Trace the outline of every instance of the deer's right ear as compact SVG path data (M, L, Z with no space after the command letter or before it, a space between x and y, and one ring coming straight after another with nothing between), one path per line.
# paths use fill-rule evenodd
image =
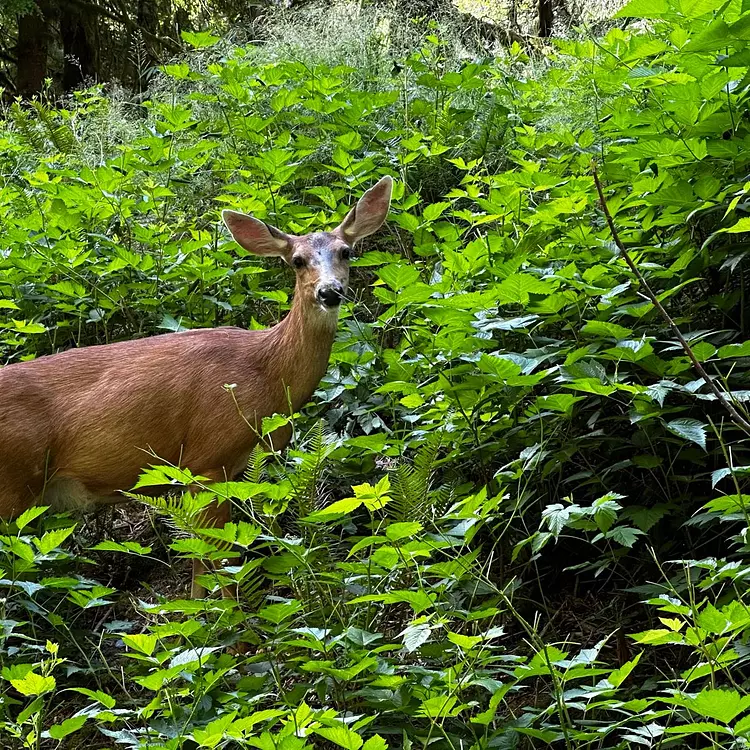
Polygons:
M291 249L290 238L279 230L249 215L231 210L222 210L222 216L223 220L236 242L249 252L262 256L276 256L287 259Z

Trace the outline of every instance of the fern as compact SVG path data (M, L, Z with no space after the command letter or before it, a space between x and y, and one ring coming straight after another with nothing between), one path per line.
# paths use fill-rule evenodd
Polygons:
M165 518L169 526L183 535L198 536L197 531L204 525L203 519L206 508L215 500L215 494L207 492L200 492L196 493L187 492L180 494L157 495L153 496L134 493L124 493L129 497L138 501L153 509L157 514Z
M444 486L433 489L434 470L441 444L441 434L436 432L430 434L424 444L417 452L412 465L402 461L390 474L392 502L387 506L387 512L394 519L400 521L417 521L422 523L441 514L450 500L450 491Z
M31 117L29 112L25 110L16 102L10 107L10 114L20 139L23 145L29 147L32 151L43 152L46 147L46 142L43 135L38 127L37 122Z
M32 105L36 111L40 123L48 139L57 151L64 154L70 153L77 149L78 143L73 132L67 124L57 122L53 111L40 102L34 101Z
M257 611L266 599L267 591L267 581L261 571L255 570L243 578L238 584L238 591L240 599L245 607L251 611ZM260 567L263 559L258 559L256 567Z
M262 482L268 457L268 454L259 442L253 449L248 460L246 468L243 475L246 482L257 483Z
M322 419L314 424L309 433L307 445L297 469L291 478L293 487L290 500L290 506L292 511L297 518L301 518L313 512L317 506L319 484L324 468L326 460L334 448L333 442L324 432Z
M14 103L11 108L11 116L22 142L36 152L47 152L51 145L57 153L68 154L78 149L79 144L71 128L66 123L57 121L54 111L41 102L34 100L31 104L32 110L25 110L18 103Z

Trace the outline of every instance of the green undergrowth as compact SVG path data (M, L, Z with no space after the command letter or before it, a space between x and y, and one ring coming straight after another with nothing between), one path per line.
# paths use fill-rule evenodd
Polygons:
M432 35L385 74L324 61L269 58L268 50L227 45L208 34L185 35L195 52L165 68L150 100L138 106L91 88L65 104L10 105L0 131L0 343L6 364L73 347L204 326L274 324L290 306L292 273L246 254L220 229L219 212L229 205L298 234L336 224L365 188L387 173L396 179L390 223L360 247L329 370L312 402L294 420L294 442L283 455L256 451L241 481L211 486L184 467L148 467L133 493L150 511L154 530L92 541L69 519L35 509L4 529L0 539L0 730L4 747L19 748L430 748L742 748L750 742L748 574L745 435L700 375L616 248L593 189L592 166L596 162L615 225L629 253L718 389L743 415L750 396L747 286L750 171L750 12L740 0L632 0L621 17L642 19L601 39L562 40L542 66L514 45L502 59L456 61ZM193 556L217 560L220 571L204 579L211 589L236 582L239 600L192 600L159 584L165 561L186 571ZM200 529L201 510L215 497L234 504L234 523L221 530ZM152 484L200 485L194 495L156 499L140 494ZM136 572L127 586L102 571L131 566ZM274 416L263 424L270 433L287 419Z

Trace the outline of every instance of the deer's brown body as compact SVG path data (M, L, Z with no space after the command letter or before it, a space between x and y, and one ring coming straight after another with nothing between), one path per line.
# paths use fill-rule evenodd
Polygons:
M240 473L257 438L252 426L274 413L297 409L309 399L326 369L335 328L308 322L294 310L280 325L265 331L247 331L236 328L205 329L76 350L0 368L0 435L12 435L14 440L0 443L0 516L10 518L37 501L62 506L121 499L115 492L133 487L143 467L157 459L217 480ZM289 435L274 435L273 448L283 448ZM230 393L224 385L236 385Z
M338 228L332 232L293 237L242 214L225 212L224 219L238 243L259 255L279 255L298 270L294 301L287 318L268 330L250 331L229 327L160 335L145 339L73 350L0 368L0 517L12 518L36 502L65 506L121 500L119 492L133 487L143 467L159 459L217 481L240 474L256 441L263 417L298 409L310 398L326 370L335 333L339 304L347 288L349 248L356 240L378 229L387 214L391 190L391 178L385 178L367 192ZM290 437L285 428L270 437L274 448L282 448ZM228 510L215 510L213 522L222 524L228 520Z

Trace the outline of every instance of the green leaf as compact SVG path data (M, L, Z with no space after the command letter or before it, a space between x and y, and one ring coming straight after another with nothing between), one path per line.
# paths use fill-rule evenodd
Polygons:
M409 653L416 651L422 645L429 640L432 630L429 624L425 623L413 625L408 627L402 632L404 648Z
M665 732L669 734L676 734L683 735L698 734L702 735L717 732L731 734L731 730L727 727L708 722L693 722L685 724L666 728Z
M380 735L376 734L368 739L363 746L362 750L387 750L388 746L385 740Z
M137 651L147 656L153 654L157 644L157 639L155 635L141 634L124 634L122 637L123 642L128 646Z
M16 526L19 530L23 529L46 511L49 506L32 506L23 512L15 521Z
M618 669L611 672L607 678L608 682L615 687L619 687L627 678L639 662L643 652L641 652L632 659L624 664Z
M415 522L397 522L388 526L385 532L388 539L395 541L408 537L412 537L419 533L423 528L422 524Z
M451 204L447 202L442 202L429 205L424 209L423 218L425 222L432 222L439 218L446 209L450 207Z
M443 696L438 696L427 699L423 701L419 710L418 715L434 719L442 719L455 716L461 711L461 706L456 706L458 699L455 695L447 695Z
M310 514L303 520L314 522L329 520L341 515L345 515L350 513L360 507L364 503L362 499L355 497L349 497L335 502L324 508Z
M667 429L674 434L698 445L705 450L706 448L706 425L700 421L690 418L681 418L683 419L674 420L667 423Z
M58 529L45 533L42 538L33 540L39 551L43 555L49 554L53 550L59 547L75 530L75 526L71 526Z
M207 32L194 32L182 31L181 34L182 39L188 44L197 49L208 48L220 41L220 37L211 34Z
M582 327L581 332L590 336L597 336L610 337L619 340L627 339L632 333L632 329L627 328L614 323L594 320L588 322Z
M743 217L730 227L724 229L725 232L733 234L736 233L741 233L750 232L750 217Z
M78 716L64 720L62 723L51 726L49 730L49 736L53 739L60 741L69 735L81 729L87 720L87 716Z
M529 274L516 273L509 276L497 287L498 301L501 304L510 304L515 303L524 305L528 303L530 298L529 294L549 295L554 291L553 287L549 284Z
M506 380L520 374L522 369L518 364L507 358L482 353L480 357L479 364L481 371L492 375L501 380Z
M347 603L351 605L363 602L382 602L388 604L409 603L416 615L434 606L434 601L426 592L421 589L417 591L392 591L387 593L366 595L354 598Z
M418 281L420 277L419 270L413 266L403 263L398 265L392 264L380 269L377 273L380 279L390 288L395 291L398 291L413 284Z
M613 540L624 547L631 548L637 540L638 536L643 535L643 530L619 526L614 528L606 533L606 538Z
M744 357L750 357L750 341L747 341L740 344L731 344L720 347L718 351L718 358Z
M562 387L577 391L606 396L612 394L617 390L615 386L606 385L594 378L580 378L570 383L561 383Z
M288 602L274 604L266 606L258 612L258 616L276 625L292 617L303 609L302 603L297 600L292 600Z
M9 680L13 687L24 696L38 696L53 691L56 687L56 682L53 676L48 676L45 677L30 670L23 678Z
M262 434L264 437L269 435L275 431L288 425L291 421L288 416L281 414L277 414L270 417L264 417L262 421Z
M679 0L679 9L684 16L689 19L695 19L713 12L726 4L726 0Z
M634 634L630 637L639 643L649 645L660 645L668 643L684 643L684 637L679 633L666 629L654 629Z
M332 727L325 727L314 729L315 733L335 744L348 750L358 750L363 744L362 738L343 724Z
M631 17L642 18L662 18L667 14L669 7L667 0L631 0L626 5L615 14L615 18Z
M709 602L704 608L696 617L696 625L709 633L716 635L721 635L725 633L729 625L727 618Z
M729 723L750 706L750 696L740 696L735 690L715 689L706 688L692 699L686 699L685 704L693 711L699 714L724 723Z
M128 554L132 554L140 556L150 554L153 548L144 546L137 542L132 541L116 542L105 540L90 548L93 550L122 552Z

